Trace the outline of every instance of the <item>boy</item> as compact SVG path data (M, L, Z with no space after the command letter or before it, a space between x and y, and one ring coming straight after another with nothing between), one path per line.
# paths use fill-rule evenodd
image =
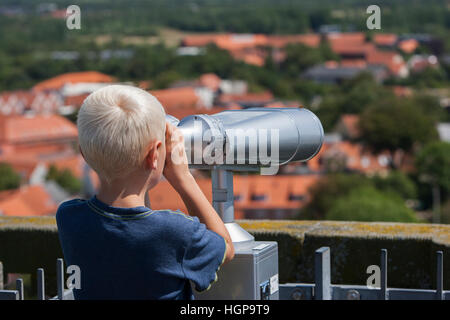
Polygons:
M221 265L234 257L234 249L230 237L223 223L189 172L183 138L177 128L165 122L165 112L158 100L146 91L134 87L122 85L111 85L98 90L86 98L78 114L79 146L84 159L98 174L100 181L99 193L88 200L75 199L62 203L58 209L56 217L63 254L68 265L79 265L81 272L81 289L74 289L75 299L193 299L190 280L198 291L207 290L217 278L217 272ZM179 211L163 210L156 211L146 207L147 192L159 182L162 174L182 198L191 215L185 215Z

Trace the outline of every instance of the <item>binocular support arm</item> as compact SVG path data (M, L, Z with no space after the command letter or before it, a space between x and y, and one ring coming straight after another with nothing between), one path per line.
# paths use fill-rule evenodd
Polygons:
M223 221L230 235L232 241L235 245L244 243L254 241L254 237L237 224L234 220L234 204L233 181L233 171L218 167L216 167L211 171L212 185L212 202L214 208Z
M224 223L230 223L234 222L234 205L233 182L233 172L228 170L220 169L215 169L211 171L212 185L212 203L214 208L221 218Z
M202 114L196 115L191 115L179 120L167 114L165 119L180 130L184 138L187 157L190 162L189 167L208 170L212 171L212 194L213 206L225 224L230 234L233 243L237 244L255 240L252 236L240 227L234 220L233 171L256 171L261 174L263 169L270 169L263 174L273 174L272 169L278 169L279 165L295 161L307 161L318 153L323 143L324 131L319 119L310 111L304 108L250 108L241 110L227 110L211 115Z

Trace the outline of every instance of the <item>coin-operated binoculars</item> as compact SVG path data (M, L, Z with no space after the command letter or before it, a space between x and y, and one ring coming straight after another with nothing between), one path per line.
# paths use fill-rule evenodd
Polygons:
M211 170L212 184L212 200L213 206L225 224L235 247L235 259L220 268L217 282L205 293L195 293L196 299L278 299L278 254L276 242L257 241L234 221L233 171L254 171L267 175L277 173L279 166L294 161L307 161L318 153L322 145L324 133L319 119L309 110L302 108L252 108L241 110L228 110L212 115L192 115L179 120L169 115L165 119L178 127L184 136L186 152L190 168Z

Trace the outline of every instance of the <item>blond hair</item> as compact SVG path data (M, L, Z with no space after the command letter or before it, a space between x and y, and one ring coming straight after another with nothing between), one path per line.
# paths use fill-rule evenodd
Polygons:
M165 111L159 101L151 94L141 89L126 85L110 85L95 91L86 98L78 113L77 123L79 134L79 143L85 159L90 166L96 171L100 178L108 182L116 178L125 176L133 170L142 166L146 154L147 148L151 142L157 139L164 142L165 130Z

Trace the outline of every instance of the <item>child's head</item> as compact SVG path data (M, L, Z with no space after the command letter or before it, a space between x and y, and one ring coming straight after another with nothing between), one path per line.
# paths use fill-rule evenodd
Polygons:
M156 179L160 178L165 158L164 140L165 136L165 111L157 99L149 93L141 89L125 85L110 85L95 91L86 98L78 114L79 145L86 161L97 173L102 181L109 182L119 178L124 178L132 172L138 170L149 170L156 169ZM154 160L153 165L149 163Z

